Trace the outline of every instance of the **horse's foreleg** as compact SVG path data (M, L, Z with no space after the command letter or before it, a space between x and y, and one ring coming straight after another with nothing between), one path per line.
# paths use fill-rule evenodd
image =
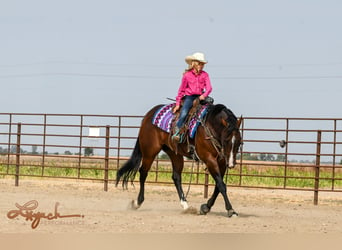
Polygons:
M219 193L221 193L224 199L225 205L228 215L228 217L232 217L234 215L238 215L234 210L229 200L227 193L226 185L223 181L222 177L219 175L215 175L214 178L216 183L214 192L212 196L208 201L207 203L202 205L200 209L200 213L203 214L207 214L210 210L211 208L214 204L217 197Z
M210 212L211 208L214 204L217 198L219 193L223 191L221 186L219 185L220 181L220 179L223 183L222 178L220 172L220 170L215 159L214 159L211 161L206 162L207 167L211 175L214 179L216 184L215 187L214 191L212 195L206 204L202 204L200 208L200 214L204 215Z
M200 208L200 214L203 215L208 214L206 213L210 212L211 207L213 206L215 202L217 197L220 192L217 186L216 185L213 193L211 197L207 202L206 204L202 204Z
M234 215L238 215L233 209L228 197L227 192L226 185L223 180L222 177L217 177L219 178L215 178L216 184L218 187L218 188L224 199L225 205L226 211L227 209L228 217L232 217Z

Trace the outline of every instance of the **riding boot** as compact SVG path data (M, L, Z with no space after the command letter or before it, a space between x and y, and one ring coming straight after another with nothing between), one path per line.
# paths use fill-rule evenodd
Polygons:
M180 140L179 130L180 130L177 126L175 129L175 132L172 136L172 140L176 141L177 142L181 141Z

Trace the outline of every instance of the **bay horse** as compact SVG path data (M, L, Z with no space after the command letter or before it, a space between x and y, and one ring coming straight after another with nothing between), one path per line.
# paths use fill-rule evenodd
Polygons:
M233 112L221 104L211 105L208 106L208 110L205 118L198 127L194 138L189 141L194 146L196 154L201 161L206 165L207 169L215 181L215 188L213 194L207 202L200 207L200 214L207 214L214 204L219 192L223 196L228 216L238 215L234 210L228 198L226 187L223 178L227 168L233 168L236 163L236 156L240 146L241 140L241 135L239 129L242 118L237 119ZM145 181L152 164L158 153L162 150L168 155L172 163L172 178L179 196L180 202L184 210L189 208L187 201L182 188L181 174L183 169L184 163L183 156L191 157L186 143L178 143L176 152L173 148L169 133L164 131L152 123L153 115L164 105L157 105L146 113L142 121L137 140L130 159L117 171L116 187L122 178L122 186L126 188L129 180L133 181L136 174L139 170L140 176L140 188L137 200L133 200L131 205L133 209L138 209L142 204L144 200L144 195Z

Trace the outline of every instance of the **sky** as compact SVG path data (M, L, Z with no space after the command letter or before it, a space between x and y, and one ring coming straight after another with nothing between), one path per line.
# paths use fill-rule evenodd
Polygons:
M175 98L186 65L184 60L185 56L202 51L209 62L204 69L209 73L213 87L212 96L216 103L223 103L238 116L253 117L341 117L342 69L342 0L252 0L172 1L150 0L61 0L57 1L43 0L12 0L0 2L0 60L1 112L131 115L143 115L156 104L171 102L165 98Z

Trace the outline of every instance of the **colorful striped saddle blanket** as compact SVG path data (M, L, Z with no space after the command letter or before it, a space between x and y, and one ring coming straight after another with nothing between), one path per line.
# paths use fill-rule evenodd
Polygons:
M165 105L158 109L154 115L153 120L152 118L152 123L161 129L169 133L170 133L171 129L172 122L174 117L172 110L175 105L174 103L166 105ZM200 122L206 114L207 112L207 105L202 105L199 111L190 121L188 126L189 128L189 136L190 138L194 138L197 129L200 123Z

